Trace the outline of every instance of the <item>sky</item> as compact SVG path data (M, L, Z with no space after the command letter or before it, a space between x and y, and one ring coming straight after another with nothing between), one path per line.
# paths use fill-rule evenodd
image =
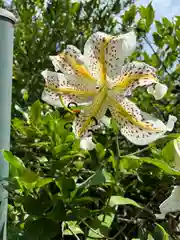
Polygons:
M166 17L167 18L171 21L175 16L180 15L180 0L151 0L152 4L155 11L155 18L156 20L160 20L162 17ZM147 36L150 43L152 44L153 42L152 34L155 30L156 32L155 25L156 24L152 24L151 29ZM149 4L150 0L135 0L135 4L138 6L142 5L146 6L145 5ZM145 45L144 45L147 51L147 52L151 54L152 52L151 48L145 43Z
M155 17L158 21L161 17L166 17L171 20L174 16L179 15L180 15L180 0L152 0L152 4L155 10ZM135 3L137 5L145 5L149 3L151 1L147 0L136 0Z

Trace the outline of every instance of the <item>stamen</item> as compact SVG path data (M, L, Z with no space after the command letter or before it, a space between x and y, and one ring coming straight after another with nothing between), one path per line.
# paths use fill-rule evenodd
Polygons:
M71 102L68 104L68 108L71 109L73 108L69 105L75 105L73 106L78 107L77 103L75 102Z
M95 125L98 125L98 122L96 118L95 117L91 117L91 121L92 119L95 123Z

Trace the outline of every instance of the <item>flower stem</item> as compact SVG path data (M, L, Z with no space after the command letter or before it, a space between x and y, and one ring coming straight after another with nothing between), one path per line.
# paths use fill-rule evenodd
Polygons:
M151 145L148 146L140 150L138 150L132 153L125 155L120 156L120 158L129 157L133 155L135 155L143 152L147 150L153 146Z
M118 181L119 176L119 172L120 158L120 151L119 144L118 133L116 136L116 140L117 154L116 168L115 171L115 180Z

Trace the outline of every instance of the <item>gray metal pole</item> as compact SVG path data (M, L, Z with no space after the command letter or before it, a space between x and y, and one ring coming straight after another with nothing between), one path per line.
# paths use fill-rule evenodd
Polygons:
M10 135L11 113L11 105L12 83L12 77L13 55L13 47L14 27L15 19L14 15L10 12L6 10L0 8L0 149L4 149L8 150L10 145ZM4 184L8 184L2 179L9 177L9 167L7 161L4 160L0 152L0 239L7 240L7 217L8 195L7 191L3 187Z

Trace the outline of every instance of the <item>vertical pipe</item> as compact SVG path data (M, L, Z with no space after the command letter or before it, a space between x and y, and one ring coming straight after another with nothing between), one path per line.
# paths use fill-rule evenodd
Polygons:
M6 10L0 8L0 150L4 149L8 150L10 146L10 135L11 113L11 105L12 83L12 77L13 55L13 47L14 27L15 19L14 15L10 12ZM4 184L8 184L3 180L9 176L9 167L7 162L3 158L2 154L0 152L0 240L7 240L7 217L8 195L7 191L3 187Z

